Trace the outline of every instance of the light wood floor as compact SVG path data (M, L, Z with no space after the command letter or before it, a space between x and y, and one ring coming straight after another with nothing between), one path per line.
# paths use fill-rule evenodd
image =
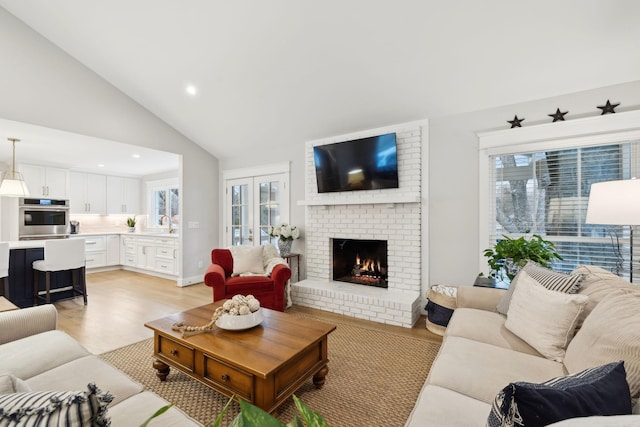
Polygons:
M143 274L120 270L115 271L87 274L88 306L83 305L82 298L54 303L59 313L58 328L70 334L91 352L98 354L118 348L152 337L152 331L144 327L144 323L170 314L206 304L212 302L212 289L201 283L182 288L176 286L174 282ZM360 326L437 341L441 341L441 337L430 333L424 326L424 318L420 319L413 328L402 328L348 317L304 307L294 306L288 310L305 312L329 321L347 322Z

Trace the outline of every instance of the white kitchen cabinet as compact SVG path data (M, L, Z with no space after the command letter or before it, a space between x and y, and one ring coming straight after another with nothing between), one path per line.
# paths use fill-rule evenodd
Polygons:
M136 238L122 235L120 239L122 243L120 250L120 264L131 267L135 267L137 263L137 247Z
M140 200L141 192L140 190L141 184L139 179L113 176L107 176L106 181L106 193L107 213L112 214L133 214L140 213Z
M60 199L64 199L68 198L69 178L69 171L65 169L35 165L21 164L18 169L22 174L28 189L30 193L30 197L47 197Z
M106 236L102 235L94 235L86 236L78 235L71 238L80 238L85 240L85 265L87 269L107 266L106 245Z
M155 249L156 251L155 242L153 239L143 238L136 238L137 250L137 259L136 266L139 268L149 270L155 270Z
M143 236L137 235L122 235L120 248L121 252L120 259L120 263L125 266L134 267L137 269L174 276L178 274L177 255L178 257L177 239L170 237Z
M104 214L106 211L106 176L104 175L76 172L70 172L70 207L71 213L87 213Z
M120 236L116 234L117 235L106 235L106 264L110 266L120 264Z

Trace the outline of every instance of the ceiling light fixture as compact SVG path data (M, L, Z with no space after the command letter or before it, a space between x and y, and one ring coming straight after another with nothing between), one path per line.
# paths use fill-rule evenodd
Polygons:
M185 90L190 95L196 95L197 91L197 88L193 85L188 85Z
M23 178L21 173L17 172L15 166L15 143L21 140L14 138L7 138L13 144L13 148L12 169L4 174L0 187L0 196L21 197L29 196L29 192Z
M141 157L139 154L133 154L132 157L137 159Z

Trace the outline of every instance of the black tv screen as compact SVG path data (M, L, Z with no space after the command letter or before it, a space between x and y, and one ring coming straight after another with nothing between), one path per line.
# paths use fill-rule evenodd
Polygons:
M313 147L318 193L398 188L397 149L395 132L382 135Z

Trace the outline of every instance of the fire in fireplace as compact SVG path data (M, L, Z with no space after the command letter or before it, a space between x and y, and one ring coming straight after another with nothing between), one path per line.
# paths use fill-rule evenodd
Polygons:
M384 288L388 288L388 281L387 241L380 240L333 239L333 280Z

